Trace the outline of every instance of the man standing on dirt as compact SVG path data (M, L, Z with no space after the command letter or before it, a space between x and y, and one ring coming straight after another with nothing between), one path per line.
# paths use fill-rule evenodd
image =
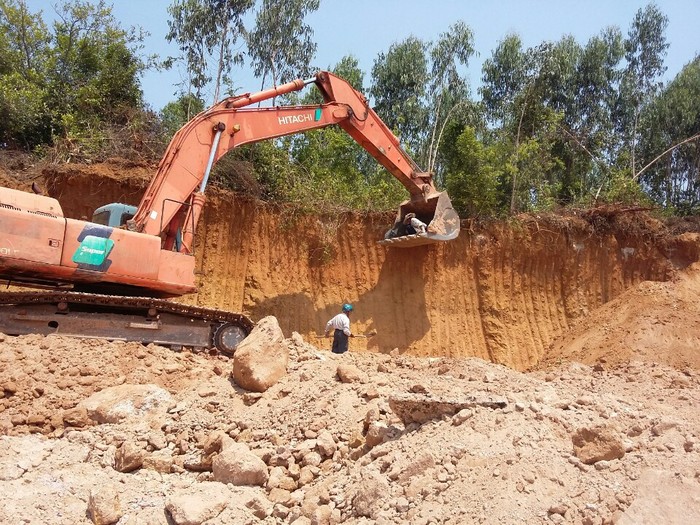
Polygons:
M348 337L355 337L350 330L350 314L353 310L353 306L347 303L342 306L342 312L338 314L328 321L325 328L325 337L328 337L331 329L334 329L332 352L336 354L342 354L348 351Z

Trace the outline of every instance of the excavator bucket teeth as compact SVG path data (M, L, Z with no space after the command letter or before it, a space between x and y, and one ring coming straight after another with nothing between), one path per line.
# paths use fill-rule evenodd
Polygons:
M460 228L460 222L458 214L453 208L450 200L446 192L439 192L431 195L423 201L406 201L401 204L393 227L385 234L385 238L377 243L390 247L400 247L404 248L453 240L458 236ZM417 219L427 224L427 231L423 233L409 233L404 223L404 219L408 213L414 213Z

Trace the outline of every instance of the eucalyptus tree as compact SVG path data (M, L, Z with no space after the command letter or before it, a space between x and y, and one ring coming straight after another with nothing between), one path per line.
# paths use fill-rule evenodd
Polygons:
M234 66L244 65L244 51L242 46L245 30L243 19L254 5L254 0L176 0L167 8L171 18L168 22L169 30L166 38L177 43L186 63L191 85L197 98L201 98L203 90L210 82L214 82L213 103L219 100L222 84L232 84L230 75ZM166 65L171 66L174 59L170 59ZM216 71L213 78L211 70Z
M458 21L445 32L440 35L437 41L430 46L431 68L431 75L428 92L428 107L433 110L428 112L431 132L426 144L424 157L427 157L426 171L435 172L440 180L443 174L439 168L438 156L440 149L439 147L447 124L452 118L464 117L467 113L470 106L470 93L466 70L470 59L474 53L473 34L470 28L462 21Z
M519 35L515 34L508 34L497 46L490 58L485 59L482 68L482 86L478 89L486 111L486 118L491 124L505 126L508 121L512 119L514 113L513 108L516 98L524 92L526 87L531 81L531 74L528 62L528 58Z
M392 45L386 53L380 53L374 62L370 92L377 112L387 125L398 135L400 140L423 167L440 174L438 154L440 150L439 145L448 119L458 116L460 110L466 111L470 103L466 70L470 57L474 54L472 30L463 22L458 21L441 34L435 42L425 42L413 36Z
M254 27L247 35L248 54L253 66L255 76L261 79L264 87L269 74L274 86L301 77L308 77L311 73L311 63L315 55L317 46L313 39L313 29L305 20L308 15L319 8L321 0L263 0L256 13Z
M648 106L641 118L639 147L640 157L645 164L636 174L647 192L655 201L673 211L683 214L696 214L700 212L700 56L696 56L662 91Z
M418 38L412 36L401 42L392 44L387 52L381 52L375 60L371 71L372 83L369 92L372 98L375 110L385 123L398 137L400 141L412 155L416 155L425 143L428 127L428 109L425 102L428 91L427 87L429 82L428 73L429 67L427 53L428 45Z
M650 4L638 10L629 29L628 36L624 43L625 51L626 67L623 74L617 112L617 127L622 136L629 155L630 170L633 179L636 175L636 150L639 137L639 124L640 116L644 108L659 91L662 85L660 78L666 70L664 59L669 45L664 34L668 25L668 17L662 13L656 5Z

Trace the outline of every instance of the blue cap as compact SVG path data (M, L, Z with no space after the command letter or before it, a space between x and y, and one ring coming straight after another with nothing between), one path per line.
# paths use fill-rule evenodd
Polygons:
M353 307L351 304L347 303L345 304L344 304L342 308L343 312L349 312L353 311Z

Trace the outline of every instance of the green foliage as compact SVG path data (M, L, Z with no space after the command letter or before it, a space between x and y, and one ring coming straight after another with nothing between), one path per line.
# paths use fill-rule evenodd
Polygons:
M647 108L642 116L640 150L645 167L641 177L642 183L649 194L658 204L673 208L683 215L700 213L700 130L700 57L695 57Z
M269 75L274 86L301 77L308 77L311 73L310 65L316 51L316 43L312 41L313 29L305 21L306 15L319 9L320 0L262 0L260 9L256 13L255 27L247 36L248 51L256 77L261 78L264 84Z
M85 150L97 151L110 134L109 126L129 128L136 112L141 111L143 102L138 78L147 65L139 54L143 34L135 29L123 30L112 14L112 9L103 1L92 3L76 0L63 2L55 6L57 17L49 31L40 13L31 13L23 0L0 0L0 40L3 44L0 54L0 113L5 117L0 125L0 136L2 141L15 146L31 149L60 140L68 141L70 148L80 150L85 143Z
M454 208L459 212L470 216L479 215L493 215L497 213L499 201L499 181L502 176L495 148L485 147L477 138L475 130L468 126L459 134L447 153L446 180L446 187Z
M204 110L204 104L202 100L191 94L186 94L180 96L176 101L166 104L160 113L160 118L162 125L162 136L165 141L169 141L179 129L197 114Z
M419 152L425 140L428 123L428 109L425 103L428 81L428 60L426 55L427 45L416 37L410 37L403 42L392 45L386 54L382 53L375 60L372 70L373 85L369 91L375 102L375 110L384 121L397 135L408 151Z
M214 103L218 101L222 84L232 85L230 75L233 66L241 66L244 62L243 52L235 46L239 38L246 34L242 19L254 5L254 0L175 0L167 9L171 17L168 21L169 31L166 37L169 41L175 41L178 45L190 76L189 80L197 98L202 98L202 90L214 79ZM215 57L215 65L211 66L212 57ZM216 70L213 78L211 73L212 69ZM172 58L165 65L171 65Z

